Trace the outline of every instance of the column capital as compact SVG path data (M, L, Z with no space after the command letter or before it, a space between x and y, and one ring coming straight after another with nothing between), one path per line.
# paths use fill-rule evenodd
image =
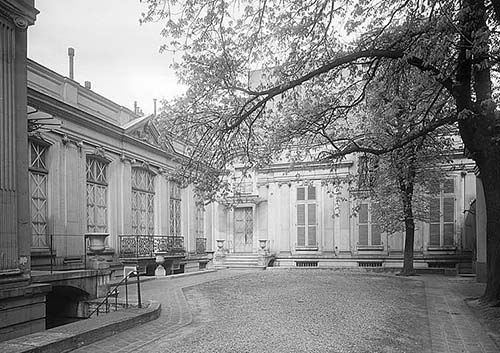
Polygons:
M4 0L0 2L0 16L10 19L18 29L25 29L29 26L34 24L37 15L39 11L35 9L33 0Z

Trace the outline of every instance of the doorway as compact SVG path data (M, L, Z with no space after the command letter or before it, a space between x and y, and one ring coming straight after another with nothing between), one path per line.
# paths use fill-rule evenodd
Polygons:
M234 252L252 252L253 244L253 207L243 207L241 208L236 208L234 212Z

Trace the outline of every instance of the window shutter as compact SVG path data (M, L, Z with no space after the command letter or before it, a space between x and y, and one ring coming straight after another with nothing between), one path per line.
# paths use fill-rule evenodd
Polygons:
M309 186L308 189L308 200L316 200L316 188L312 186Z
M305 188L301 187L297 188L297 199L298 201L302 201L305 200Z
M443 221L446 222L454 222L455 205L455 201L453 197L445 197L443 200Z
M308 217L307 224L310 225L316 225L316 204L308 204Z
M445 247L446 246L450 246L454 245L454 224L445 224L444 227L444 239L443 239Z
M430 202L430 206L429 210L430 214L430 222L433 223L439 223L440 221L440 202L439 198L432 198Z
M430 227L430 237L429 241L431 246L440 246L440 224L438 223L436 224L431 224Z
M304 226L300 226L298 227L297 228L297 245L300 246L305 246L305 228Z
M443 184L443 193L448 193L446 194L454 193L454 179L446 179Z
M371 231L371 238L372 244L370 245L381 245L381 233L380 228L378 224L372 224Z
M309 226L308 229L308 246L315 246L316 244L316 226Z
M297 225L304 225L306 224L305 217L305 204L298 204L297 207Z
M359 227L359 244L362 245L368 245L368 224L360 224Z
M359 213L358 218L359 216L359 223L368 223L368 205L366 204L361 204L360 206Z

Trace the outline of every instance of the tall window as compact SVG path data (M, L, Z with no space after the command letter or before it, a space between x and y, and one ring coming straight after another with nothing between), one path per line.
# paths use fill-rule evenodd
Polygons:
M30 165L29 163L31 206L32 244L32 248L37 249L44 249L48 248L47 235L47 222L48 216L47 191L48 170L46 160L48 145L42 142L30 140Z
M169 212L170 222L170 235L175 236L181 236L181 189L179 184L174 181L170 181L170 192L169 196L170 196L169 203L170 209L169 207L170 214Z
M197 203L196 206L196 238L204 238L204 217L205 211L204 207L202 203Z
M297 211L297 222L296 226L297 230L297 247L316 247L317 245L316 237L317 233L317 216L316 193L316 187L312 186L307 187L297 187L297 203L296 207Z
M105 233L108 231L107 218L107 195L108 187L107 164L108 162L94 156L87 156L86 163L86 178L87 200L87 232L92 233Z
M154 234L154 198L155 194L154 189L154 174L143 168L132 168L132 229L134 234L141 235L150 235Z
M446 179L441 186L439 195L431 200L430 205L430 234L429 245L438 247L443 246L454 246L455 220L455 210L454 179Z
M372 219L372 215L370 211L369 203L361 203L360 206L358 216L358 245L365 246L372 246L381 245L381 234L379 225Z

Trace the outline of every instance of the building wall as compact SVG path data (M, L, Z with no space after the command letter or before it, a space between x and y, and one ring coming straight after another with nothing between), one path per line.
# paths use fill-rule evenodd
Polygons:
M64 266L70 257L85 257L83 234L90 232L87 228L87 157L98 158L106 165L106 221L108 237L106 255L117 260L120 244L119 235L133 235L132 184L134 167L150 171L154 181L153 233L159 235L172 235L170 229L170 187L173 182L170 172L184 159L185 146L177 141L169 141L177 150L172 150L158 138L151 121L154 117L142 117L81 86L76 82L60 75L30 60L28 70L28 104L35 117L51 118L50 122L60 124L54 128L44 129L32 133L31 139L44 141L48 145L47 152L48 189L47 234L53 236L57 266ZM188 253L196 252L196 205L192 187L181 189L181 222L180 235L184 237L184 245Z
M319 261L318 266L360 266L359 262L377 262L376 266L402 267L404 240L404 231L392 234L382 233L380 237L380 243L364 245L360 243L359 206L360 200L349 189L348 185L342 184L335 186L324 182L330 177L328 169L313 163L294 167L277 165L255 172L253 178L257 181L251 193L242 194L235 191L234 198L226 201L226 207L218 206L218 223L214 228L219 237L226 240L226 246L229 252L235 251L234 246L235 239L234 210L240 207L254 207L253 251L258 252L258 239L268 239L270 250L277 255L277 265L294 266L297 261ZM421 221L416 222L414 249L416 267L440 266L449 261L450 265L471 260L474 243L474 236L465 232L465 215L471 204L475 199L475 177L472 170L473 162L457 155L456 164L448 174L453 182L453 192L442 196L448 199L452 198L454 206L452 215L454 219L452 242L445 243L441 234L441 245L430 245L430 225ZM316 206L315 223L316 239L311 246L298 246L298 212L297 189L314 185L316 192L315 202ZM342 175L355 174L355 163L347 160L336 172ZM236 170L234 174L237 179L242 175Z

